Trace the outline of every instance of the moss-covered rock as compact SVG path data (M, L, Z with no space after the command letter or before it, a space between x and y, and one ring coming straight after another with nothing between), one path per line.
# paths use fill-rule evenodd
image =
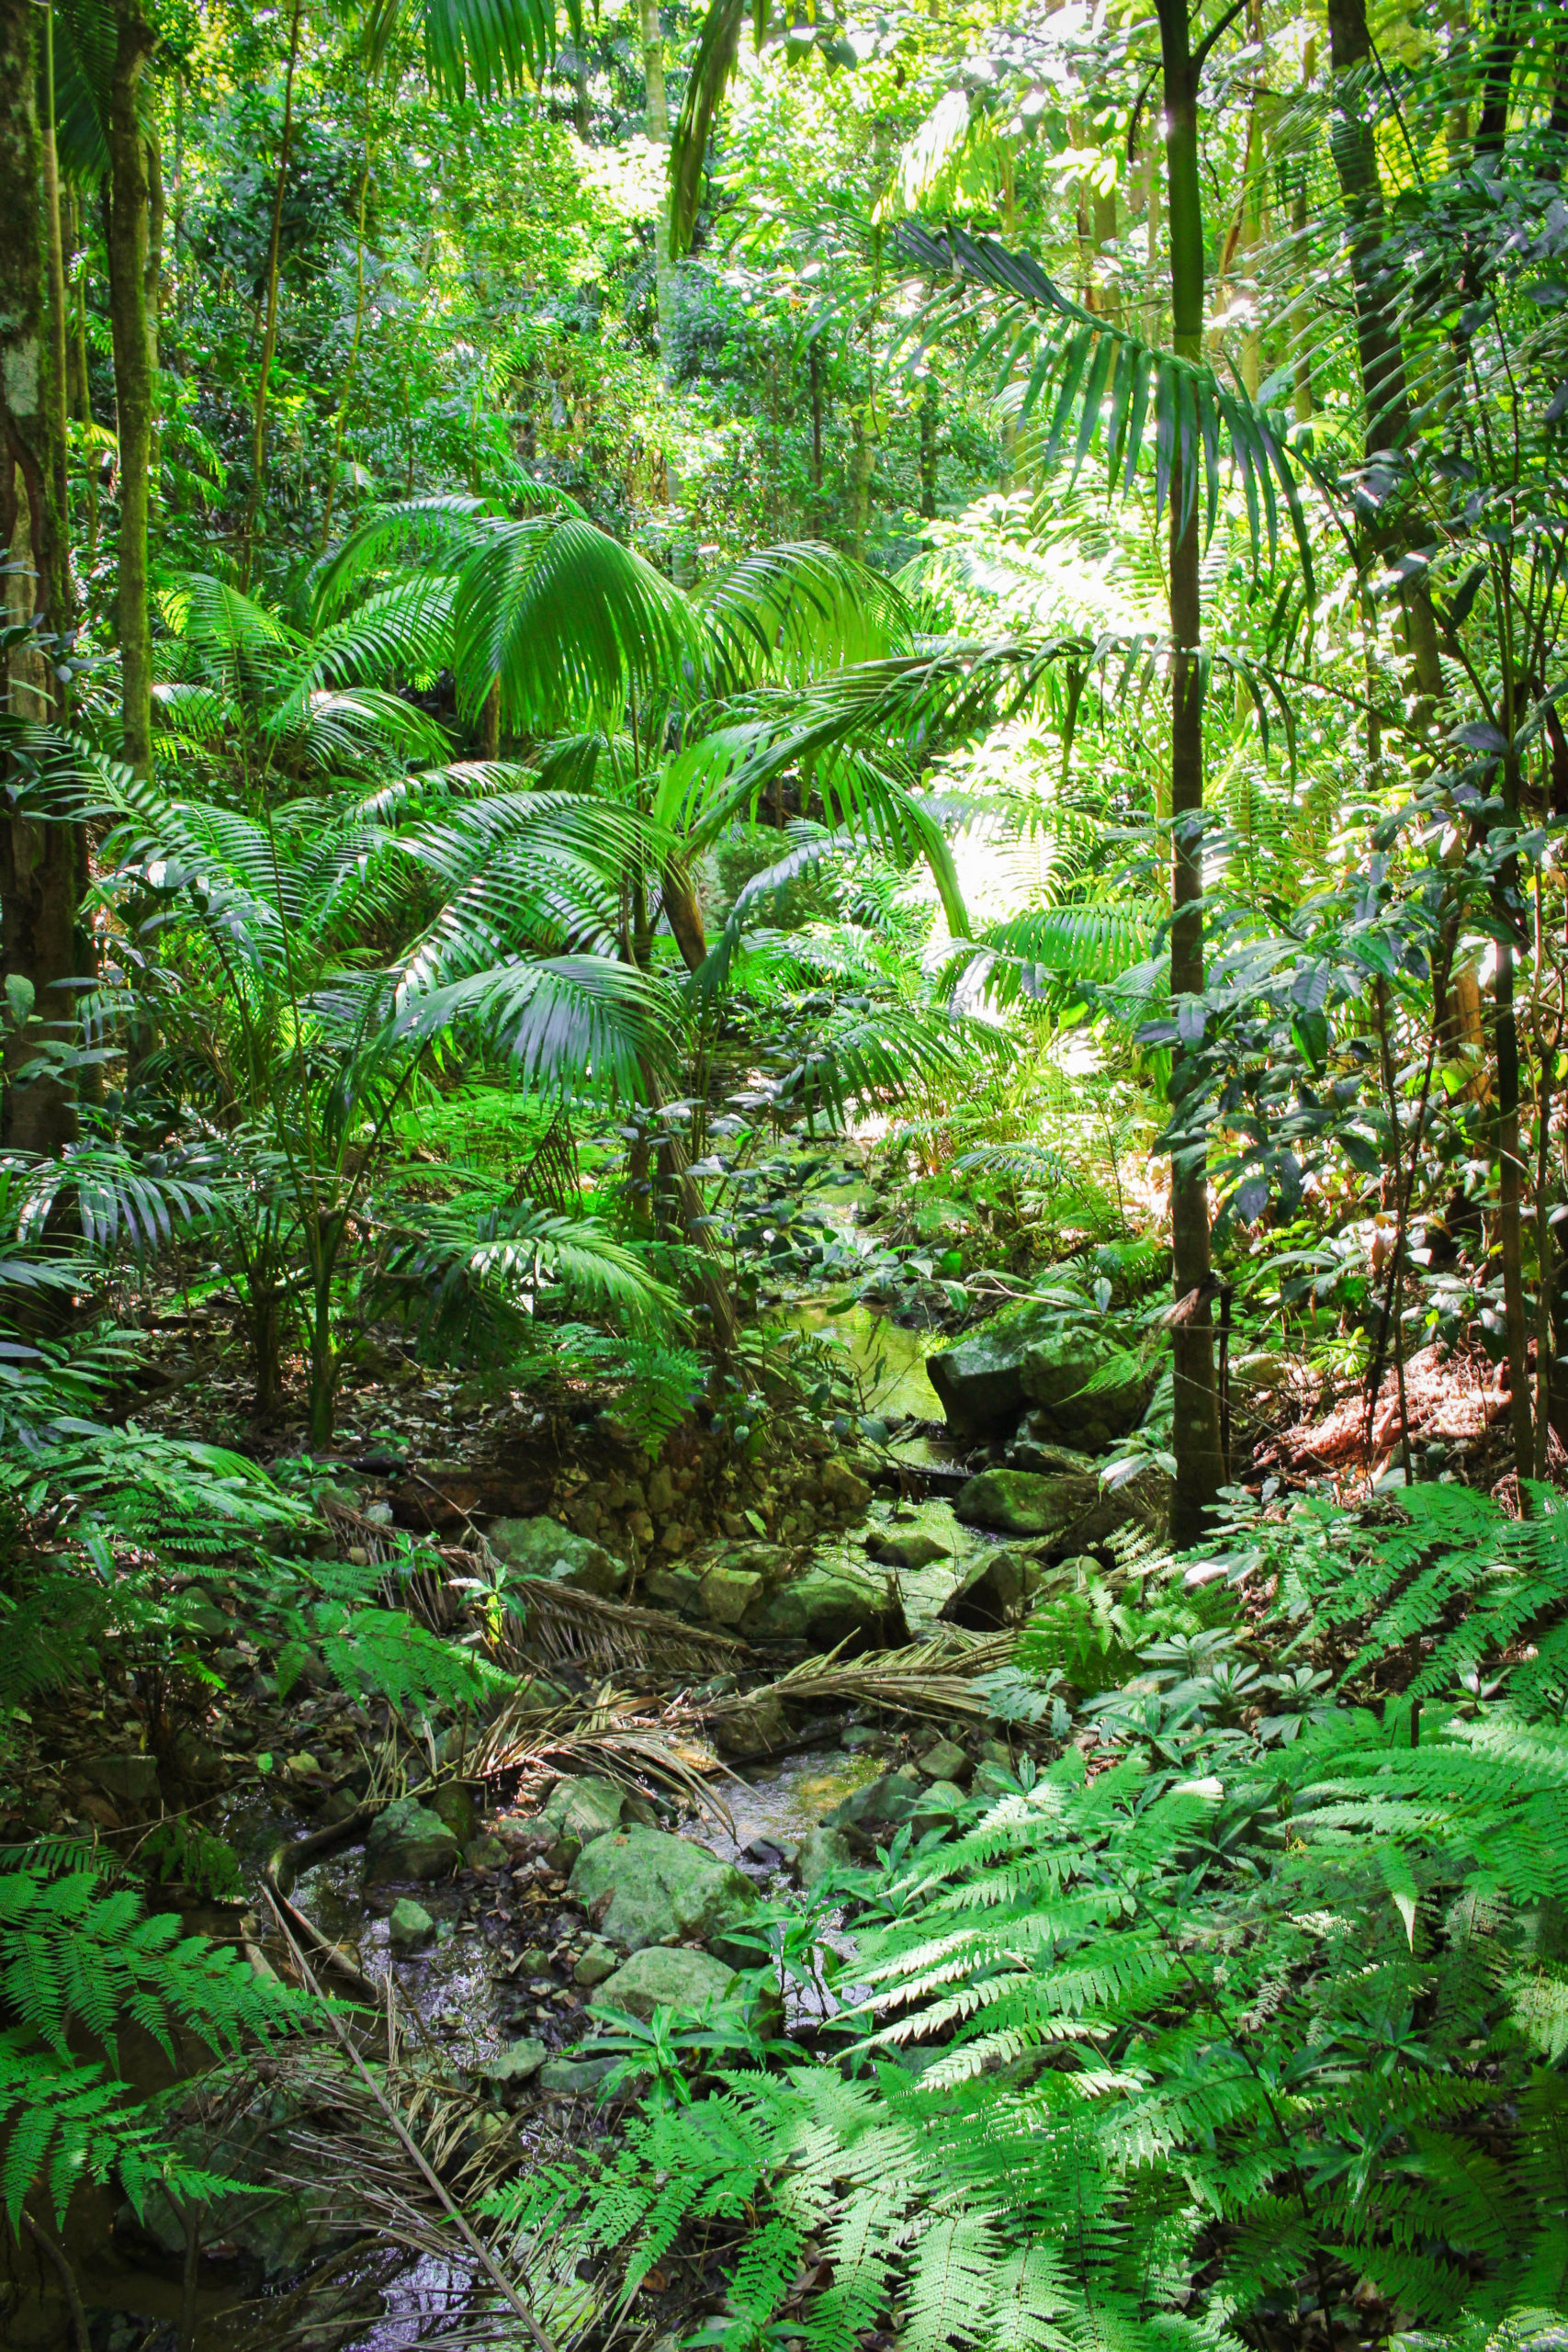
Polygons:
M604 1939L628 1954L653 1944L723 1940L726 1930L742 1924L758 1905L755 1890L744 1876L697 1842L635 1826L594 1839L582 1852L570 1873L570 1893L592 1913Z

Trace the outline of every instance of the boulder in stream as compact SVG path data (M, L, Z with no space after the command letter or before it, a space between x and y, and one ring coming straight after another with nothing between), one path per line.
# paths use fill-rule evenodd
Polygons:
M795 1872L802 1891L808 1891L832 1871L849 1867L854 1859L849 1841L842 1832L833 1827L819 1826L809 1830L800 1843L795 1858Z
M1024 1301L1003 1309L949 1348L928 1359L928 1370L953 1434L964 1441L984 1437L1015 1426L1026 1407L1032 1406L1032 1434L1036 1442L1079 1448L1090 1453L1101 1451L1134 1423L1146 1400L1146 1383L1141 1373L1116 1374L1125 1351L1111 1334L1062 1328L1060 1311L1042 1301Z
M491 1524L487 1540L504 1565L524 1575L548 1579L604 1598L615 1598L628 1576L627 1566L599 1544L545 1515L528 1519L501 1519Z
M604 1939L627 1954L651 1945L694 1940L723 1945L726 1930L742 1925L758 1905L756 1892L745 1876L696 1841L635 1826L594 1839L582 1852L570 1873L570 1892L589 1910Z
M819 1544L803 1569L773 1592L747 1631L761 1637L804 1640L815 1647L827 1650L846 1640L901 1640L905 1632L900 1607L886 1575L872 1567L859 1549L839 1541Z
M414 1796L406 1796L385 1807L371 1825L367 1840L365 1876L368 1883L404 1880L427 1881L451 1875L461 1859L460 1842L446 1821Z
M485 2063L479 2070L481 2081L502 2095L519 2089L536 2075L548 2060L549 2052L544 2041L534 2036L513 2041L495 2058Z
M598 1998L648 2022L657 2009L669 2007L698 2011L725 1997L739 1984L736 1971L705 1952L652 1944L634 1953L602 1986Z
M422 1905L411 1898L402 1897L394 1905L389 1921L389 1940L393 1951L405 1954L424 1947L434 1940L436 1932L435 1923L432 1916Z
M983 1472L964 1483L955 1505L959 1517L972 1524L1020 1536L1040 1537L1059 1545L1070 1543L1078 1549L1104 1540L1127 1515L1125 1508L1101 1489L1097 1479L1069 1475L1046 1476L998 1466Z
M759 1600L765 1589L761 1575L725 1566L716 1566L703 1577L700 1589L702 1613L712 1623L728 1628L737 1627Z
M572 1839L582 1849L620 1826L625 1805L624 1793L616 1784L601 1777L567 1777L558 1781L543 1808L540 1818L550 1825L558 1839Z

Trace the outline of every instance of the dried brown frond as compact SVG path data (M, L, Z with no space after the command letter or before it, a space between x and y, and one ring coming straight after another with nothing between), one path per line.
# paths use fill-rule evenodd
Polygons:
M752 1657L746 1645L732 1636L694 1627L664 1613L604 1599L544 1578L515 1577L507 1589L523 1597L525 1613L522 1621L508 1612L495 1655L502 1665L520 1671L529 1662L570 1664L600 1673L711 1674L735 1671Z
M803 1706L832 1702L874 1705L915 1715L944 1715L984 1720L993 1702L971 1687L974 1679L1010 1663L1016 1645L1016 1632L978 1633L945 1626L929 1639L898 1650L841 1657L837 1654L805 1660L771 1684L700 1702L688 1698L683 1706L707 1722L746 1716L770 1702Z

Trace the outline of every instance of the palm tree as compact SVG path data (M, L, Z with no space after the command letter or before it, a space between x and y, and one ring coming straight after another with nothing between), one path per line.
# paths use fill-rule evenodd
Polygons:
M170 797L153 784L122 778L108 895L130 903L162 944L161 1049L142 1062L139 1085L169 1089L240 1166L222 1211L252 1333L263 1409L276 1402L281 1309L301 1256L307 1283L294 1296L309 1334L310 1441L330 1441L337 1363L333 1298L355 1233L375 1220L398 1227L397 1199L373 1195L397 1110L430 1057L458 1046L509 1061L525 1089L546 1096L634 1097L671 1058L671 1005L654 984L615 955L615 875L632 850L635 820L564 793L495 790L493 771L450 768L363 793L287 800L255 817ZM637 1327L669 1321L673 1306L634 1256L591 1220L555 1217L513 1202L499 1223L491 1201L476 1202L468 1266L480 1279L536 1285L550 1267L570 1293ZM399 953L375 955L364 940L404 932ZM409 934L410 905L434 901L434 911Z

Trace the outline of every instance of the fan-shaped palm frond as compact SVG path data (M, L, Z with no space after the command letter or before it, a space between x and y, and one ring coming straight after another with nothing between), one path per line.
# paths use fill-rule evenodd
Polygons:
M319 687L295 692L267 717L264 732L318 769L361 765L394 751L406 758L444 761L452 747L442 727L415 705L380 687L360 686L336 689Z
M365 40L371 63L378 67L401 35L416 32L422 36L428 74L434 88L446 96L460 99L471 89L480 99L540 80L554 59L558 18L554 0L375 0L366 23ZM567 0L567 14L575 37L581 37L580 0Z
M715 692L724 695L767 681L801 682L857 662L879 659L908 644L914 617L896 583L839 550L815 542L775 546L756 551L728 567L704 592L698 609L718 649L714 664Z
M644 558L577 515L555 515L491 523L461 572L455 616L455 662L460 706L476 714L494 684L499 686L502 724L536 733L618 720L629 695L645 704L672 694L682 675L701 660L702 638L691 605Z
M162 594L160 605L164 624L189 647L205 667L217 673L235 693L246 686L266 685L274 679L301 641L278 617L234 585L210 573L189 572L179 576Z
M455 572L481 544L488 523L506 519L503 511L490 498L450 491L381 505L364 518L314 573L314 613L318 627L333 617L369 582L387 571L415 567L433 572ZM541 483L538 487L538 510L581 516L582 509L567 495Z
M785 1073L779 1093L780 1102L841 1121L847 1108L901 1102L922 1091L945 1097L972 1088L976 1051L999 1062L1010 1058L1014 1047L1007 1034L925 1007L879 1007L872 1012L840 1013L826 1021L795 1066Z
M1046 978L1069 981L1109 981L1119 978L1148 955L1156 926L1149 909L1116 901L1062 905L1034 909L985 929L973 953L961 959L972 982L978 974L983 993L999 1004L1036 991Z
M342 618L318 630L311 639L299 684L310 687L324 683L341 686L408 683L426 685L451 659L454 584L447 577L418 575L370 594Z
M631 966L592 956L560 956L509 965L405 996L394 1025L399 1044L420 1045L455 1029L468 1029L513 1058L525 1083L563 1098L571 1094L619 1095L635 1099L647 1091L648 1073L667 1064L672 1048L671 1003L656 981Z

